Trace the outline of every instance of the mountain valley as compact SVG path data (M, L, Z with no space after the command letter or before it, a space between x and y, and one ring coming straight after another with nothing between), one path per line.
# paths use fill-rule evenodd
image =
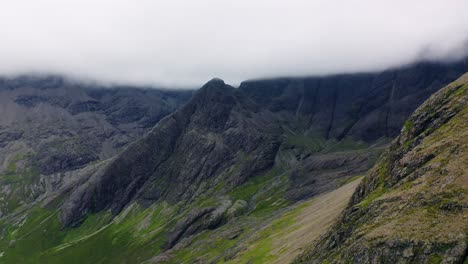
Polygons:
M464 263L467 249L466 202L466 125L467 75L458 80L468 69L467 59L449 64L425 62L375 73L345 74L336 76L250 80L235 88L215 78L196 91L149 89L130 87L109 88L73 83L59 77L26 77L0 80L0 257L0 263L290 263L347 263L354 255L359 263L416 263ZM440 243L436 244L427 236L434 233L440 234Z

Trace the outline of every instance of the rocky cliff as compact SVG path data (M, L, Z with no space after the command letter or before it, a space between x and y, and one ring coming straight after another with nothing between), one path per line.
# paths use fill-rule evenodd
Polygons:
M467 262L468 242L468 140L468 73L433 95L406 121L401 132L368 175L363 180L354 194L350 203L338 222L310 251L297 260L297 263L463 263Z

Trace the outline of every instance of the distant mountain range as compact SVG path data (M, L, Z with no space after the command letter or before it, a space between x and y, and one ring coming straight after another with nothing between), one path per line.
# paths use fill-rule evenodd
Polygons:
M287 78L247 81L234 88L215 78L196 91L164 90L123 87L107 88L74 83L58 77L25 77L0 80L0 237L0 262L15 263L283 263L292 262L335 263L389 263L438 260L456 263L466 257L466 207L463 203L467 188L464 184L466 150L466 77L442 89L468 71L468 62L464 60L453 64L423 63L377 73L335 75L326 77ZM418 237L410 234L424 228L447 234L445 242L435 245L430 235ZM434 208L434 225L418 214ZM434 184L421 194L419 180L426 179ZM381 219L385 213L394 225L385 226ZM458 225L444 227L452 219ZM443 179L444 175L452 175L450 181ZM411 114L433 94L432 98ZM399 209L405 217L398 216Z

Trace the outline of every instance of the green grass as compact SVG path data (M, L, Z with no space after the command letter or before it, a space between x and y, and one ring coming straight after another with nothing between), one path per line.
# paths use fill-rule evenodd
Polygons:
M0 252L5 252L0 263L129 263L138 263L147 259L160 252L162 246L165 241L165 226L170 226L169 224L174 212L165 205L161 204L154 207L143 209L136 207L119 223L110 223L111 215L107 211L89 215L80 227L63 229L58 220L58 211L53 211L37 208L32 209L23 225L16 225L1 223L0 230L6 229L6 236L0 243ZM143 221L147 225L142 225Z
M329 153L333 152L354 150L365 149L370 146L366 143L361 141L357 141L350 138L345 138L339 141L335 139L331 139L327 140L320 135L312 134L297 134L293 135L289 135L286 140L287 144L295 147L302 148L314 153L317 152Z
M326 149L327 152L334 152L339 151L354 150L365 149L369 147L367 143L359 141L356 141L350 138L345 138L340 141L336 141L332 140L328 141L328 146Z
M205 231L195 237L192 243L196 248L191 247L180 250L175 252L174 256L169 263L179 264L180 263L193 263L194 259L201 257L205 259L214 259L220 256L227 250L233 246L239 241L240 237L233 239L227 239L221 236L215 236L213 237L211 231ZM224 262L224 260L220 258L219 262ZM209 240L209 243L205 242Z
M405 130L405 131L409 131L414 127L414 123L410 120L408 120L404 122L404 126L403 126Z
M325 140L320 136L310 135L298 134L300 135L289 135L287 138L287 143L293 146L300 147L304 148L312 152L318 152L324 149L324 148L326 144Z
M364 197L364 199L357 205L363 208L367 207L374 201L380 197L388 191L388 190L385 186L386 179L389 177L390 173L389 168L389 164L387 160L382 160L382 162L375 166L378 166L377 176L377 185L374 190L373 190Z
M245 183L242 185L233 189L229 194L234 200L242 200L249 201L252 196L258 192L263 188L268 185L268 183L274 180L275 176L279 175L281 171L275 167L263 175L252 177Z
M371 205L372 203L373 202L387 192L383 186L379 186L379 187L366 196L358 205L359 206L363 208L365 208Z
M10 162L7 167L7 174L15 174L17 170L16 162Z
M442 262L443 260L443 259L440 255L436 254L434 254L430 256L428 262L429 260L429 264L437 264Z
M304 203L281 215L264 229L259 232L255 237L255 240L249 243L248 250L239 255L239 257L232 261L228 261L227 263L250 263L254 264L259 263L267 263L277 258L277 255L272 254L273 249L273 241L277 235L286 234L285 232L288 232L288 228L294 224L296 218L301 212L305 208L310 204L308 203Z
M20 171L17 168L15 164L13 167L14 162L9 164L8 174L0 175L0 185L4 186L8 186L11 192L3 194L5 195L2 198L3 202L0 202L0 206L4 213L9 213L14 211L24 203L30 202L36 197L31 197L30 189L28 187L38 180L39 173L33 168L26 168Z

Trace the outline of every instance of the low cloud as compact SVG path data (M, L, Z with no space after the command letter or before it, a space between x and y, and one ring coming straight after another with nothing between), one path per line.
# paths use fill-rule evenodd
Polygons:
M377 0L303 0L242 0L232 1L222 0L172 1L144 0L4 0L0 6L0 75L34 73L50 73L105 82L142 85L160 85L170 87L199 86L213 77L223 78L229 83L236 84L245 79L284 76L320 75L337 73L379 70L421 60L445 60L456 59L466 55L468 48L468 0L416 0L412 1L398 0L389 1Z

